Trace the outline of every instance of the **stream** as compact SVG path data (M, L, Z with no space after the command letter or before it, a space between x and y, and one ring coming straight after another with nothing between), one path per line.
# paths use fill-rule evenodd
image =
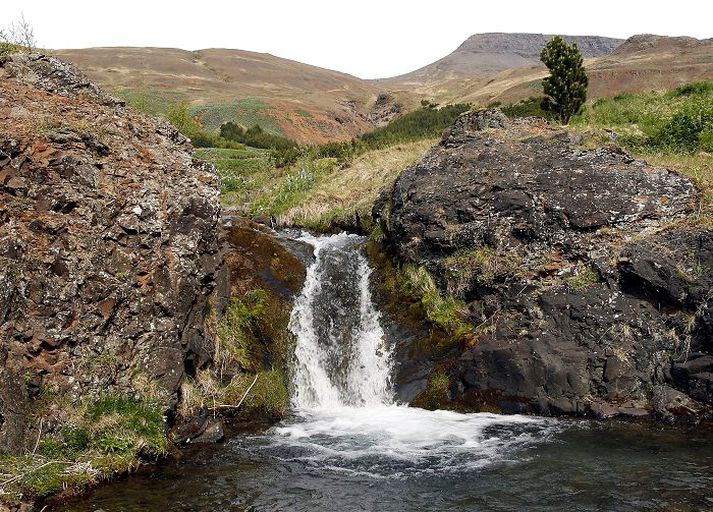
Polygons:
M703 428L689 431L667 427L483 413L467 414L411 408L397 402L392 377L395 362L382 330L383 320L372 300L369 288L371 270L362 249L364 238L343 234L319 237L303 234L300 239L315 247L315 260L309 268L302 293L296 300L289 325L297 340L294 354L291 412L283 421L264 432L236 436L221 445L197 448L180 462L164 464L151 473L135 475L98 489L83 499L58 508L63 512L178 511L546 511L713 510L713 434Z

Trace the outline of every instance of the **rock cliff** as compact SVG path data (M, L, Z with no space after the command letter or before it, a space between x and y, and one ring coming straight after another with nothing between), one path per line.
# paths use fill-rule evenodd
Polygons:
M437 368L449 378L442 405L471 409L497 409L509 412L611 416L618 415L672 417L679 415L705 416L713 405L713 316L713 232L694 222L696 190L688 179L668 169L652 167L615 147L585 149L576 137L537 120L510 121L496 109L463 115L420 163L403 171L392 189L374 206L388 245L400 261L427 268L441 294L455 299L471 332L461 345L436 361Z
M171 126L130 111L122 103L101 91L70 66L56 58L34 55L14 55L0 62L0 449L17 451L27 444L28 425L36 421L36 399L54 394L87 397L109 390L132 390L139 379L158 385L168 393L167 411L174 405L182 379L211 360L212 341L204 326L209 297L223 260L218 243L219 212L218 178L213 168L193 159L190 143ZM52 428L52 411L44 412L46 430Z

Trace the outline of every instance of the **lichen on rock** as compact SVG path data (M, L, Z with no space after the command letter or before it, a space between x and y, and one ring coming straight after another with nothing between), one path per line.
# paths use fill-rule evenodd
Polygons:
M204 324L206 306L222 262L218 236L220 210L218 176L212 167L194 160L189 142L166 123L133 112L94 85L72 67L52 57L17 54L0 63L0 378L0 449L18 451L37 435L40 399L51 394L73 400L106 392L137 393L136 379L148 379L165 391L164 409L169 411L175 404L187 361L196 366L207 365L212 357L212 339ZM59 427L62 421L61 411L44 419L44 431Z
M697 197L693 183L677 172L647 165L614 146L591 149L580 147L578 137L535 119L510 121L495 109L464 114L421 162L403 171L392 188L375 204L374 215L381 225L387 247L400 261L427 269L440 290L467 304L463 319L475 326L489 326L439 365L450 379L450 389L441 406L478 409L494 407L501 411L558 414L704 417L713 407L710 334L711 259L711 232L690 223Z

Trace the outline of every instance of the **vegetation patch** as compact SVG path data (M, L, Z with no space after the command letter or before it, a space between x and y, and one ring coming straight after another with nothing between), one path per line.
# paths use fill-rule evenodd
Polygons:
M267 105L259 98L248 97L225 103L220 103L197 106L191 109L191 115L198 119L203 127L210 132L218 131L226 122L249 127L258 126L268 134L281 135L282 131L277 121L266 113Z
M63 426L51 428L42 433L42 420L38 420L40 435L33 450L25 455L0 454L0 487L3 492L0 498L15 499L44 497L66 489L79 489L117 474L135 469L142 460L154 460L166 454L169 448L162 403L160 399L114 393L86 399L78 403L63 403L60 408L68 417Z
M528 99L519 101L519 102L513 104L501 106L501 102L494 102L487 106L492 107L499 107L504 114L511 118L517 118L538 117L550 120L554 119L552 112L544 109L543 106L544 98L532 96Z
M130 88L116 89L113 92L128 105L137 110L155 116L167 116L170 110L176 106L186 102L186 96L182 92L159 90L147 87L128 89Z
M229 140L236 141L256 148L271 149L277 152L286 152L297 147L295 142L282 136L273 134L266 131L256 124L249 128L247 128L232 122L228 122L220 125L220 137Z
M429 377L427 387L410 402L410 406L416 407L429 410L446 409L449 408L444 405L448 400L448 391L450 384L450 379L443 371L432 373Z
M473 285L476 280L478 284L488 286L492 285L497 281L516 271L519 259L514 252L498 250L488 246L483 246L478 248L469 250L461 250L443 259L448 293L461 298Z
M430 274L425 268L413 265L405 265L402 271L403 287L406 293L419 298L428 320L443 330L453 342L460 343L472 339L475 335L474 327L467 321L467 307L463 302L448 294L443 294L439 291Z
M571 288L578 291L582 291L590 288L601 282L599 276L591 267L587 266L582 268L578 268L577 272L566 278L566 282L569 286Z

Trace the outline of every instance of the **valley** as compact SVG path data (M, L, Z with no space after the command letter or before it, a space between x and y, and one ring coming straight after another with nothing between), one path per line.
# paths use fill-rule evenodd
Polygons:
M588 80L588 99L564 119L542 106L542 80L551 72L538 61L547 34L490 33L471 36L451 54L405 75L372 81L262 53L224 49L187 50L146 47L108 47L33 53L0 43L0 511L232 510L240 512L278 510L704 510L712 503L713 437L713 40L640 35L624 40L592 36L567 38L581 47Z

